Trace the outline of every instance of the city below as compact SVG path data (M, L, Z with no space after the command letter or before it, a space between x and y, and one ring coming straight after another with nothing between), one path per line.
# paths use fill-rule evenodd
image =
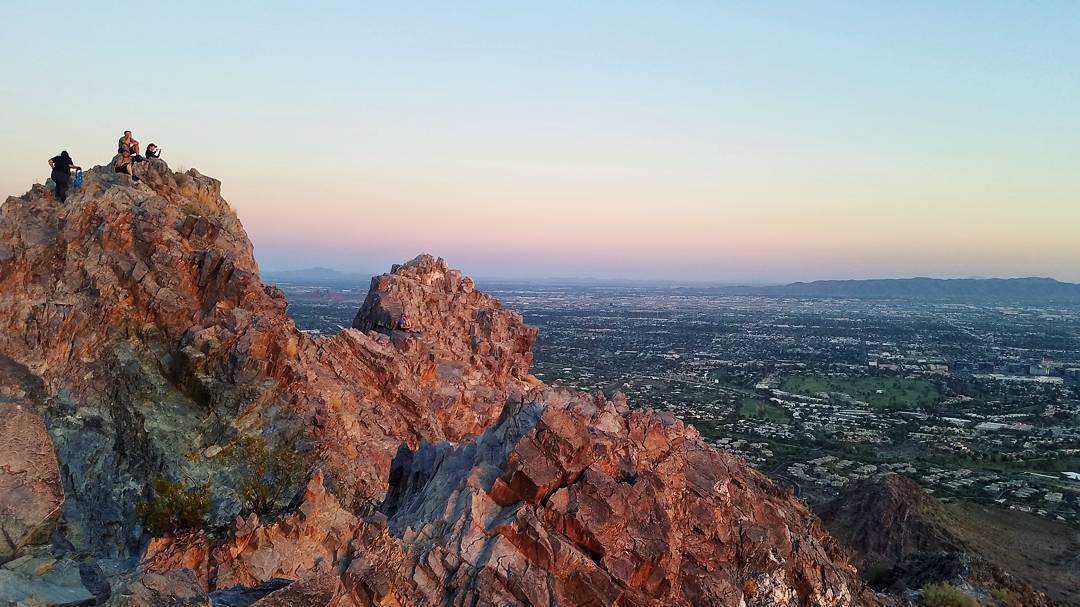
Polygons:
M568 285L489 282L478 285L541 330L535 349L534 374L549 384L583 390L625 393L633 406L667 410L693 426L711 443L736 454L813 505L825 502L852 482L893 472L905 474L942 501L977 503L1080 526L1080 299L973 296L951 293L937 300L894 297L824 297L745 294L722 288ZM364 278L323 276L305 280L303 272L269 278L286 292L291 314L301 329L311 334L333 334L349 326L369 287Z

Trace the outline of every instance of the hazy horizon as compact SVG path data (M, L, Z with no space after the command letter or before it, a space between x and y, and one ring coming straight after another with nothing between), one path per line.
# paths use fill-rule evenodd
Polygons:
M787 280L765 281L751 279L743 280L699 280L673 279L662 276L621 277L613 276L568 275L526 276L502 275L474 275L446 260L451 267L464 271L477 281L497 281L530 283L565 281L605 283L613 282L668 283L683 285L722 286L769 286L790 284L799 282L842 281L904 280L919 279L948 280L1000 280L1023 279L1049 279L1071 284L1080 284L1078 282L1059 279L1051 276L980 276L976 275L962 276L932 276L924 274L917 274L898 276L836 277L826 278L799 278ZM372 277L389 271L394 263L405 263L406 259L391 263L382 269L359 268L351 269L321 265L298 267L259 267L263 274L279 274L315 271L329 271L348 276Z
M575 4L571 3L380 6L269 3L126 7L12 3L0 25L2 142L0 149L0 195L19 195L48 176L47 159L65 148L84 166L108 163L122 129L132 129L143 144L158 143L172 168L193 167L223 181L223 193L241 217L264 269L321 266L380 270L428 250L474 276L535 278L570 277L748 283L894 277L1045 276L1080 282L1080 103L1080 4L797 3L769 6Z

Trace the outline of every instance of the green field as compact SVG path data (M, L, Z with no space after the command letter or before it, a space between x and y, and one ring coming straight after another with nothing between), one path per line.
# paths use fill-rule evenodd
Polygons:
M740 417L754 419L758 419L783 424L787 424L791 423L792 419L790 415L786 410L767 401L751 398L744 398L739 401L738 413Z
M807 395L815 395L822 392L845 393L856 399L869 403L876 410L891 410L925 408L932 407L942 400L943 396L937 386L929 380L914 378L880 377L854 377L788 376L781 381L779 389L786 392Z

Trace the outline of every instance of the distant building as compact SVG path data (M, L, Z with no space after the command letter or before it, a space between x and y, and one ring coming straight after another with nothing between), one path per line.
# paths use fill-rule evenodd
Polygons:
M965 373L973 371L975 369L975 365L971 361L965 360L956 360L951 363L950 367L951 373Z
M973 377L981 379L988 379L1009 382L1033 382L1053 384L1059 384L1063 383L1063 378L1051 376L1037 376L1019 375L997 374L978 374Z
M1022 375L1028 373L1030 367L1027 363L1017 362L1006 363L1005 368L1006 372L1012 374L1017 374Z

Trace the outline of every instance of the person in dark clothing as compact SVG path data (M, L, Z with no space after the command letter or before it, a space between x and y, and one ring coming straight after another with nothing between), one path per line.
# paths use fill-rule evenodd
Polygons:
M71 176L72 169L81 170L81 167L75 165L72 159L66 150L60 153L59 155L49 159L48 163L52 168L51 177L55 184L55 192L58 200L62 203L66 201L67 192Z
M146 158L153 159L160 158L161 151L156 144L152 143L147 146L146 151Z

